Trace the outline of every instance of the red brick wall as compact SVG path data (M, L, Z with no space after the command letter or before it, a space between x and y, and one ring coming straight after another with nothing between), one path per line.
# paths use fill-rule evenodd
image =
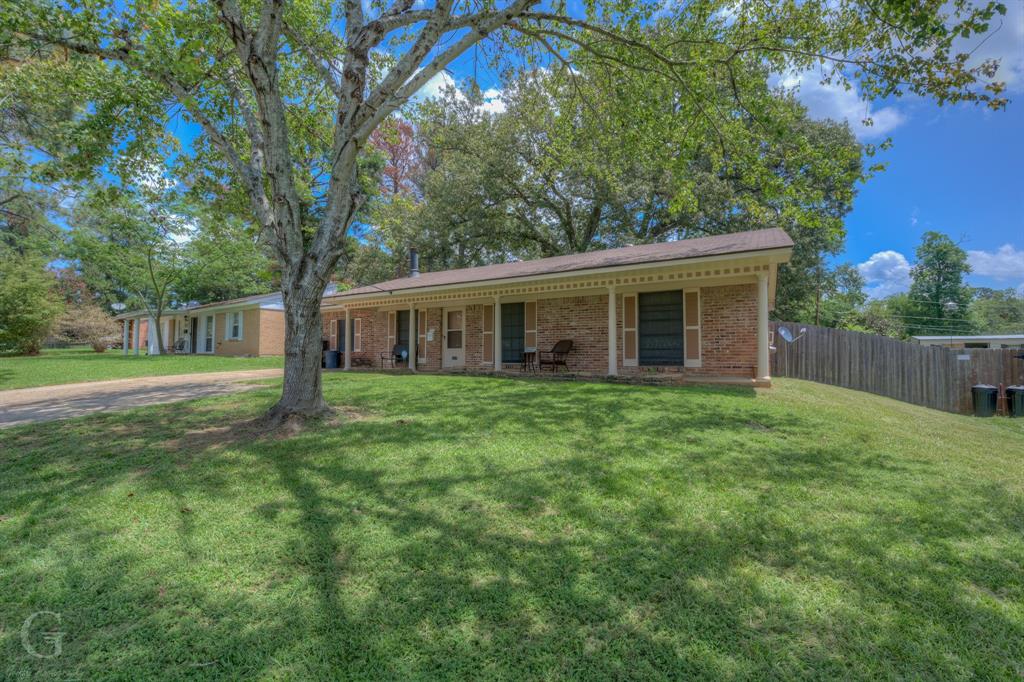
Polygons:
M426 358L426 362L419 365L422 369L429 371L441 369L442 333L443 329L442 324L442 308L427 308L427 321L426 332L433 330L433 340L426 341L426 353L419 351L419 355Z
M362 341L361 352L352 351L352 359L361 358L370 361L374 367L380 367L380 354L388 352L387 311L353 310L350 314L350 321L358 318L362 320ZM426 342L426 363L418 363L417 367L426 370L437 370L441 368L442 308L427 308L427 330L434 329L434 339ZM344 311L324 311L323 316L323 326L325 338L329 339L332 350L338 348L336 319L344 319ZM422 350L418 350L417 356L424 357Z
M465 367L471 369L479 369L483 367L483 316L484 306L480 304L466 305L465 320Z
M699 373L707 375L753 377L756 372L757 354L757 285L752 283L701 289L702 329L702 367Z
M379 353L385 350L387 342L386 313L372 310L353 310L350 315L350 325L357 318L361 320L362 330L362 339L361 350L357 352L353 349L351 356L354 360L358 358L367 360L372 362L373 366L379 366ZM344 311L325 311L322 315L324 338L328 340L331 349L339 349L336 320L345 318Z
M538 351L550 351L557 341L565 339L573 340L574 346L567 359L569 371L607 375L608 359L607 329L608 325L608 295L558 298L539 299L537 309L538 337Z
M617 351L619 372L625 375L656 371L694 376L733 376L749 378L755 375L757 349L756 328L757 312L755 283L701 288L701 308L702 368L666 367L622 367L622 296L617 294ZM560 339L574 340L574 348L567 361L571 372L604 375L607 371L607 295L541 299L537 300L538 350L547 351ZM356 309L351 316L363 318L363 351L352 356L370 358L374 367L379 367L379 353L387 351L387 312ZM474 370L491 368L483 363L483 304L465 306L465 368ZM427 362L418 364L422 370L437 370L441 369L442 333L443 329L442 308L428 308L427 313L427 329L434 328L434 340L427 342ZM344 317L344 313L324 312L325 334L332 333L333 320ZM336 339L332 339L332 349L337 347Z

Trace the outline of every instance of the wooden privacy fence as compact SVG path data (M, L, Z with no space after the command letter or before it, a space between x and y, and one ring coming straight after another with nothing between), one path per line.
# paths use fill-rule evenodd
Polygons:
M979 384L1024 385L1024 360L1017 358L1024 350L1002 349L954 349L903 342L886 337L851 331L781 322L772 323L775 349L771 360L773 376L797 378L864 391L935 409L959 413L972 413L971 385ZM796 340L789 344L778 333L778 327L786 327ZM800 339L800 330L805 327L806 331Z

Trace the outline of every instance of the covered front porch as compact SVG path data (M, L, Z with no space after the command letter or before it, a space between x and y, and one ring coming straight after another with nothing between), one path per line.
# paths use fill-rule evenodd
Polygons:
M653 383L699 381L766 385L770 382L768 317L777 262L769 256L759 255L717 260L712 263L640 266L609 273L540 277L522 281L356 294L341 293L324 299L323 313L325 346L341 352L342 370L368 368L417 372L453 372L557 375L576 377L609 377ZM562 365L539 364L560 341L572 345Z
M162 344L158 342L157 323L153 316L143 313L129 313L118 317L122 323L122 353L139 355L143 350L149 355L172 354L215 354L216 319L214 315L203 315L183 313L170 313L161 316L159 327L161 331Z

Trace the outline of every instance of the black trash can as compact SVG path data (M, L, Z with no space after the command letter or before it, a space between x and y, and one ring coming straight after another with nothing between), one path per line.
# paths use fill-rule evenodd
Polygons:
M328 369L335 369L339 368L339 362L340 352L336 350L328 350L324 352L324 367Z
M1015 386L1010 386L1006 388L1007 402L1010 417L1019 417L1024 418L1024 386L1017 385Z
M981 384L972 386L972 391L974 407L974 415L980 417L990 417L995 415L997 406L998 389L990 385Z

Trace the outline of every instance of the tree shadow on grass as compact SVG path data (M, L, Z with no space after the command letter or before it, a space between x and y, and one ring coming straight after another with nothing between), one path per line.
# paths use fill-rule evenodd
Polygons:
M1021 672L1022 500L999 485L945 478L934 464L906 461L873 444L870 435L824 442L819 423L805 415L772 413L733 391L443 379L432 394L420 390L425 383L358 382L350 387L345 401L372 416L335 427L313 428L291 439L190 440L181 434L223 427L226 419L253 415L274 398L270 391L238 398L242 408L212 402L21 432L10 442L20 457L0 456L0 474L17 484L0 492L0 513L15 513L0 531L16 550L1 559L0 584L28 591L5 603L18 614L41 607L69 613L67 657L43 664L20 653L11 627L2 636L9 674L44 670L80 676L246 677L436 679L495 677L657 678L722 677L998 677ZM101 508L94 514L67 514L91 502Z

